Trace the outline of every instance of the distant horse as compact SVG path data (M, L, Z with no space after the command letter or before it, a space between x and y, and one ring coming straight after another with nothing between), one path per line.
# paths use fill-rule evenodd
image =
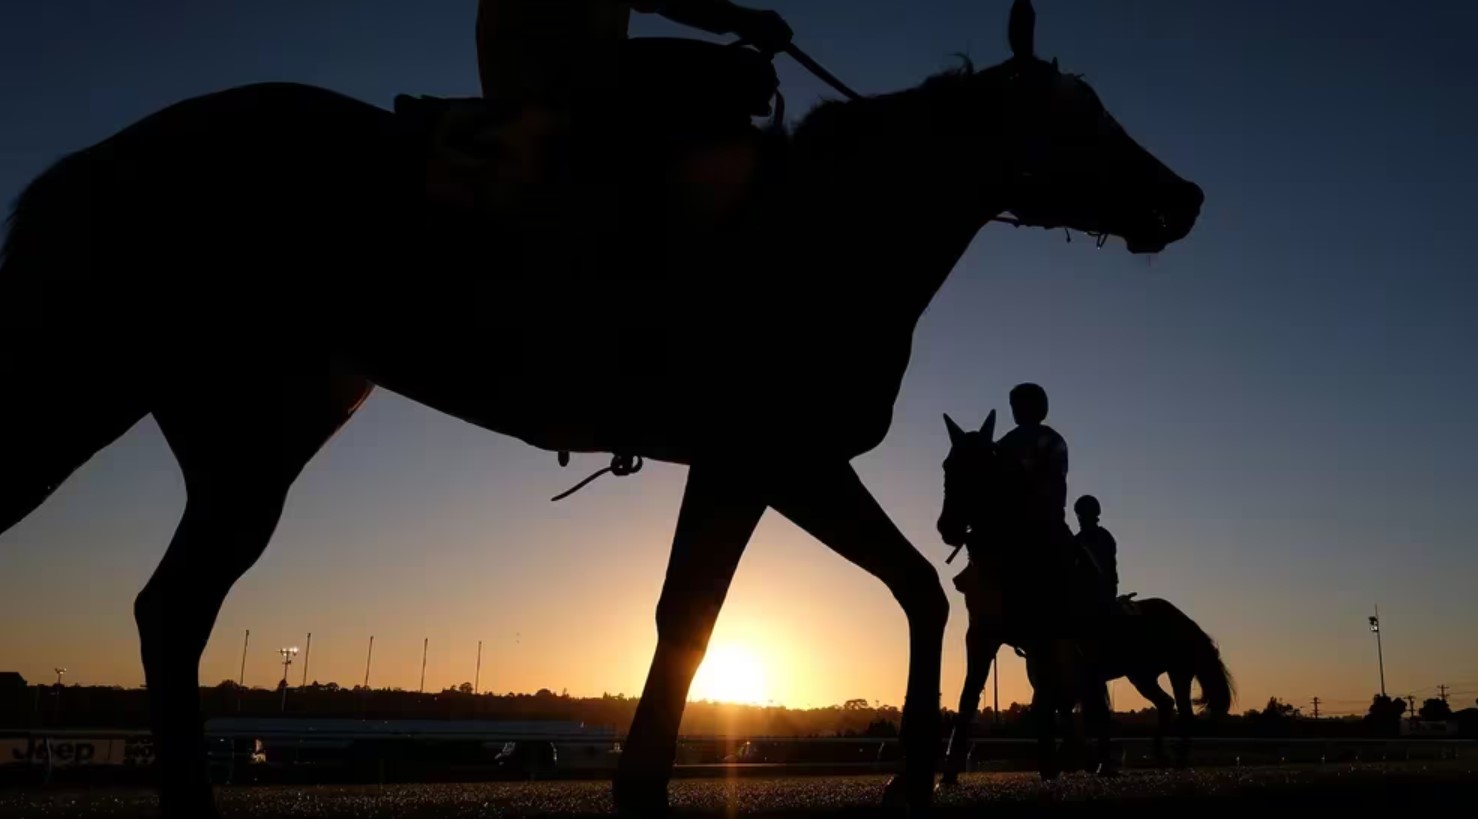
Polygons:
M226 593L266 549L296 475L377 386L541 448L652 458L690 467L657 616L658 645L613 789L619 807L644 812L664 809L683 705L742 553L763 512L771 507L888 586L909 620L909 670L901 737L906 762L884 799L928 805L938 738L939 670L948 605L933 567L901 534L849 465L885 438L919 318L982 226L1007 210L1022 224L1123 236L1130 252L1158 252L1193 229L1204 195L1128 137L1085 82L1034 56L1030 2L1018 0L1011 13L1012 59L990 69L949 71L907 91L817 107L792 134L738 142L730 168L756 169L730 224L694 220L687 205L711 186L631 165L623 120L575 117L567 142L583 154L555 164L548 183L528 185L531 217L478 186L464 207L428 197L426 134L402 116L321 89L295 85L253 85L181 102L59 162L26 188L13 215L0 274L0 532L23 518L75 469L149 413L156 419L183 472L188 503L168 551L134 605L160 763L162 810L171 817L212 814L198 699L198 662Z
M972 562L956 580L969 606L966 677L944 767L944 784L952 784L964 767L970 743L969 733L994 655L1004 643L1025 650L1028 675L1034 688L1033 715L1038 727L1040 772L1048 779L1059 771L1053 740L1054 719L1081 703L1086 727L1097 736L1098 769L1107 773L1109 716L1104 683L1124 677L1157 708L1156 758L1165 761L1164 738L1177 714L1180 732L1178 763L1185 764L1194 709L1190 684L1199 681L1207 714L1226 716L1233 700L1233 684L1216 644L1196 622L1165 599L1119 600L1120 614L1091 610L1092 582L1088 561L1080 559L1070 534L1049 546L1047 555L1022 555L1018 509L1025 508L1020 468L999 455L994 439L994 410L979 431L965 431L945 415L952 448L944 463L946 493L937 528L947 545L969 544ZM1158 685L1161 674L1169 675L1173 698Z

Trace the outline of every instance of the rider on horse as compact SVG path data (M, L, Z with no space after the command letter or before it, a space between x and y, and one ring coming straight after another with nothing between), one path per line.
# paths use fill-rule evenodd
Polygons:
M476 30L479 69L484 96L490 99L552 100L562 98L575 87L597 85L612 75L607 60L619 60L631 10L659 14L671 20L715 34L736 34L767 53L776 53L788 46L793 32L777 13L746 8L724 0L533 0L479 0Z
M1083 557L1092 573L1093 597L1104 608L1110 607L1118 598L1117 549L1115 538L1099 522L1102 513L1100 501L1092 495L1083 495L1074 503L1074 510L1079 522L1079 530L1075 538Z
M1049 408L1046 391L1036 383L1022 383L1011 389L1009 400L1016 426L998 441L998 452L1017 467L1024 492L1019 548L1012 570L1021 592L1008 607L1017 613L1011 619L1056 631L1067 624L1057 618L1076 619L1067 613L1076 607L1075 595L1067 592L1074 562L1072 534L1066 523L1068 448L1063 436L1045 423Z
M998 441L1000 453L1019 464L1029 485L1034 515L1043 523L1064 521L1066 507L1068 460L1068 448L1062 436L1044 423L1048 410L1048 398L1044 389L1035 383L1023 383L1011 389L1009 401L1017 426Z
M779 83L770 57L789 46L792 30L776 13L742 7L724 0L479 0L475 36L483 97L479 100L397 99L397 111L415 116L429 132L433 152L427 168L428 188L437 201L551 222L537 201L570 202L578 200L548 183L578 154L601 168L617 168L642 179L666 175L682 198L671 211L686 214L704 224L720 222L744 202L759 160L751 118L768 114ZM706 41L672 38L626 38L632 8L717 34L735 34L755 48L726 48ZM568 135L577 131L594 138L572 154ZM585 197L602 186L583 175ZM590 204L586 210L609 211L615 203ZM590 153L591 144L608 146L608 154Z

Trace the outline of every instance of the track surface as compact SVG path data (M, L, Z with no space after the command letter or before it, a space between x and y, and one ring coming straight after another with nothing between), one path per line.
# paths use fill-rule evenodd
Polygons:
M1478 765L1471 760L1428 764L1379 764L1224 768L1182 772L1132 771L1112 780L1076 774L1050 784L1026 774L977 774L966 776L959 787L938 797L935 814L948 817L1104 812L1107 807L1132 807L1135 814L1170 815L1278 812L1336 811L1357 817L1388 811L1400 816L1478 801ZM362 817L373 819L541 816L580 817L610 815L609 782L491 783L456 785L222 787L218 794L224 817L331 819ZM891 816L877 807L884 779L876 776L677 780L670 789L676 816L831 817ZM153 795L141 789L23 789L0 790L0 817L91 819L97 817L157 817Z

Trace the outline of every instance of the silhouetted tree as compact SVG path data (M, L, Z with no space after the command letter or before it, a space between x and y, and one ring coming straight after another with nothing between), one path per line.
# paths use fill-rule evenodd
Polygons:
M470 682L464 682L458 686L456 690L460 693L469 695L474 693L473 687Z
M1399 733L1401 716L1407 709L1406 701L1399 699L1393 699L1386 695L1375 695L1364 721L1372 733L1383 735L1394 735Z
M1419 711L1420 719L1427 721L1446 721L1452 718L1453 712L1445 700L1438 698L1430 698L1424 701Z
M1300 710L1289 704L1282 702L1275 697L1271 697L1261 714L1264 719L1278 721L1290 720L1300 716Z

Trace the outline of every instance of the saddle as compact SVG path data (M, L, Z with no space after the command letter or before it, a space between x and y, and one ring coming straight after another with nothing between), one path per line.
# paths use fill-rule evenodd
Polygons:
M615 141L620 151L653 150L662 153L754 131L753 118L771 115L771 101L778 98L778 76L770 58L753 50L681 38L639 38L620 42L614 59L600 62L612 68L593 82L573 85L560 100L488 101L484 99L397 95L393 110L436 156L465 172L505 158L511 145L516 152L559 128L599 134L598 142Z

